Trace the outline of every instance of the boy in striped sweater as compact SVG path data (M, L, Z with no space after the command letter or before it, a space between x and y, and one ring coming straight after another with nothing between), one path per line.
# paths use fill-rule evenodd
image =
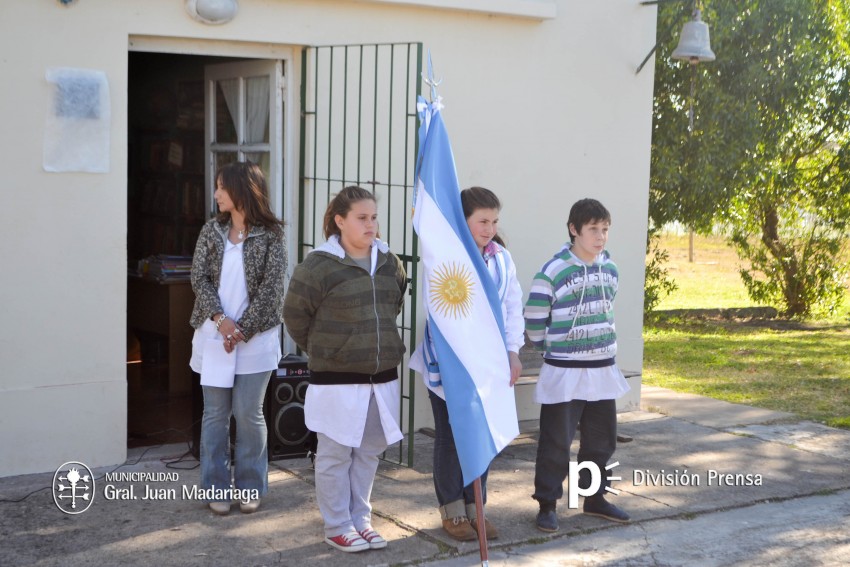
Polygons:
M535 470L535 491L532 497L540 503L535 525L542 531L553 532L559 529L555 503L563 496L563 483L569 470L570 450L576 431L580 431L580 446L577 457L579 463L589 461L595 463L604 477L596 494L585 498L582 512L619 522L629 522L629 515L603 498L607 485L605 468L616 447L616 399L628 391L629 387L615 362L617 345L613 313L613 302L618 286L618 270L605 249L611 222L610 212L595 199L582 199L571 207L568 222L570 241L541 268L534 278L524 313L527 334L534 347L544 352L544 361L535 390L534 400L541 405L539 442ZM584 489L590 486L590 471L582 469L578 485Z

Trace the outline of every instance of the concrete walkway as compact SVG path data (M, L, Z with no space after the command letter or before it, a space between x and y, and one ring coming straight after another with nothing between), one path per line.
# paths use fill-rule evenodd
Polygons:
M489 479L488 516L502 534L490 544L489 565L527 566L604 565L847 565L850 561L850 432L801 421L794 416L643 386L643 410L620 414L620 434L633 439L617 447L615 472L623 479L611 484L621 494L609 498L632 515L631 524L615 524L568 509L566 499L559 504L561 531L548 535L534 528L536 504L531 498L538 424L524 421L521 436L494 461ZM313 493L313 472L307 459L275 461L270 468L270 491L257 514L213 516L202 503L182 497L183 486L193 487L199 476L194 460L165 465L187 449L179 445L134 451L129 462L113 472L177 473L160 482L98 480L91 509L79 515L65 515L55 507L50 489L54 473L0 479L0 566L152 565L199 566L239 565L480 565L477 542L457 543L442 533L430 473L432 438L416 433L414 468L382 463L373 493L374 525L390 542L387 549L354 554L339 553L322 542L322 524ZM132 486L136 500L107 500L103 494L107 484L126 491ZM143 499L146 485L167 495L170 488L176 496L165 500ZM115 467L93 471L100 478Z

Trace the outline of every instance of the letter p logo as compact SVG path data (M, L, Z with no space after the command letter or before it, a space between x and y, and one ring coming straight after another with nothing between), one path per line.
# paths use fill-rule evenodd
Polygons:
M601 472L598 466L592 461L584 461L580 463L573 461L569 461L568 486L568 508L573 509L578 509L578 496L586 497L596 494L601 484ZM584 489L579 487L579 476L582 469L589 471L590 477L590 484L588 488Z

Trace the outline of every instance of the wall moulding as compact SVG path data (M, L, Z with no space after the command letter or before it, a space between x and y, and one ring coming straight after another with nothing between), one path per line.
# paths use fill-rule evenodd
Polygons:
M355 0L363 2L386 4L415 6L420 7L475 12L526 18L540 20L553 19L558 15L555 0Z

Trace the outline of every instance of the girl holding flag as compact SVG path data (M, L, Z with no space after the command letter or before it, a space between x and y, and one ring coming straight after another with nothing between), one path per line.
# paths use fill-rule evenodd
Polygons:
M425 339L411 357L410 367L422 374L429 393L435 424L435 440L433 460L433 479L444 531L455 540L468 541L477 539L478 524L472 483L464 487L462 471L454 439L443 387L438 375L429 371L437 362L427 325ZM514 384L520 376L522 368L518 353L524 342L524 323L522 311L522 291L516 275L516 268L510 255L497 233L501 202L492 191L478 186L461 191L461 205L471 234L498 289L504 319L510 369L510 386ZM485 534L488 540L497 539L498 531L484 516ZM487 470L481 475L482 503L486 503L486 490Z

